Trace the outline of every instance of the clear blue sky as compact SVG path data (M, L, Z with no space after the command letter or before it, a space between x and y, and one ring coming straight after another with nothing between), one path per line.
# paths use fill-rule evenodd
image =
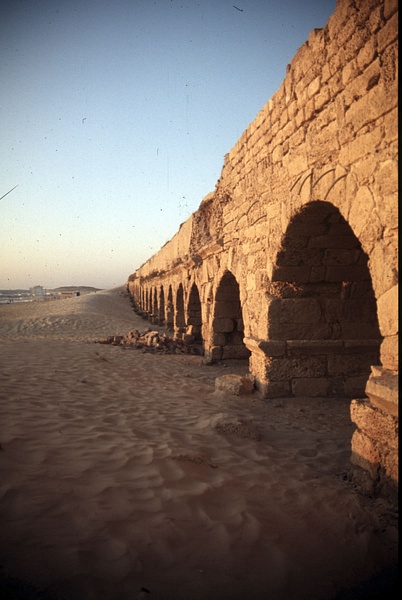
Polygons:
M0 4L0 197L15 186L19 186L0 201L0 289L27 288L37 284L50 288L62 285L88 285L105 288L125 283L127 277L176 233L180 224L197 209L203 197L214 189L226 154L285 79L286 66L314 28L323 27L335 8L335 0L16 0Z

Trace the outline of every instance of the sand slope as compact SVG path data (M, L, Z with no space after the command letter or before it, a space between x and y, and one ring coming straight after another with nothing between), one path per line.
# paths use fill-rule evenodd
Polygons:
M149 325L135 314L124 291L116 289L53 302L0 306L0 579L4 597L17 598L24 582L54 597L69 600L133 600L140 598L171 600L239 599L306 600L370 597L344 591L359 587L397 560L396 518L393 509L381 500L363 498L346 482L352 430L347 399L294 399L264 402L256 395L239 398L213 390L216 376L244 368L241 364L203 366L199 357L183 355L160 355L92 343L107 335L123 334ZM226 433L236 418L244 419L245 427Z

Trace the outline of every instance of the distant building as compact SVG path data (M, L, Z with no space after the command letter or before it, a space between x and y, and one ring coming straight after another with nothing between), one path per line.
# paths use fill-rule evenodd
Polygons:
M29 289L30 293L36 296L38 296L43 297L45 293L43 286L38 285L33 287L32 287Z

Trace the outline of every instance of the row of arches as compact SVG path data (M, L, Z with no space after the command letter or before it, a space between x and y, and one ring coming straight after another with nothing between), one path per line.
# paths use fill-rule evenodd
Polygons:
M139 293L135 295L135 306L137 311L149 321L165 328L173 333L175 339L180 339L193 343L199 343L205 350L205 327L203 331L207 317L203 312L199 288L194 281L187 291L181 282L176 285L170 283L166 293L164 285L141 286ZM212 337L209 341L209 347L215 347L215 358L246 358L250 354L244 343L244 324L241 305L239 285L235 277L230 271L225 271L217 288L212 324ZM218 351L220 347L220 356Z
M166 327L176 338L198 343L212 359L247 359L258 384L267 396L362 394L372 365L379 365L381 338L377 315L377 307L366 253L349 225L335 206L328 202L314 201L301 208L290 221L278 247L264 247L254 256L244 255L241 245L236 250L236 259L220 254L220 267L214 278L204 276L213 269L194 268L157 277L134 280L130 288L137 310L154 323Z

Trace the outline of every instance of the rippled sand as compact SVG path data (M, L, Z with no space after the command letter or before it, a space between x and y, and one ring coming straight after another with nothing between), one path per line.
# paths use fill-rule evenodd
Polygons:
M135 314L122 288L51 302L0 306L0 589L7 598L22 598L22 589L46 590L46 597L68 600L134 600L141 598L172 600L323 600L367 597L344 591L358 588L397 560L397 536L395 511L383 501L363 498L346 480L353 426L349 417L349 401L342 399L287 399L264 402L258 395L237 397L214 391L214 380L219 374L244 370L245 364L228 362L226 366L207 366L196 356L156 354L93 343L105 336L121 334L150 325ZM215 426L218 414L220 421L241 417L258 429L260 439L245 430L230 434Z

